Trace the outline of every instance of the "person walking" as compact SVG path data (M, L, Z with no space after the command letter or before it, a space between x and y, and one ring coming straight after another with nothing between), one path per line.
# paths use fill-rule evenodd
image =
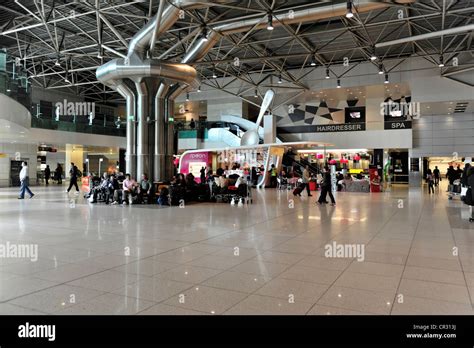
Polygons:
M206 171L205 167L202 167L200 171L200 183L203 184L206 182Z
M74 185L76 189L76 194L79 194L79 188L77 183L78 175L78 169L76 165L75 167L75 164L71 162L71 168L69 172L70 176L70 183L66 193L70 193L69 192Z
M276 169L274 164L272 164L271 167L270 171L269 169L270 179L270 187L273 188L277 187L277 169Z
M57 181L58 184L62 184L62 177L63 171L62 167L58 162L57 167L55 170L55 177Z
M433 174L430 168L429 170L428 168L426 176L426 181L428 185L429 194L433 193L434 195L434 179Z
M446 176L449 182L449 184L447 192L448 192L453 189L454 182L456 179L456 175L457 175L455 170L453 166L451 165L450 165L447 171Z
M47 187L49 184L49 180L51 176L51 170L49 166L50 165L47 165L44 171L45 183Z
M304 170L303 171L302 179L306 189L308 196L309 197L313 196L312 195L310 191L310 187L309 184L311 177L309 170L309 166L307 165L306 165Z
M441 178L440 173L440 172L437 166L436 165L434 171L433 169L434 185L437 187L439 184Z
M326 166L325 165L323 176L323 180L321 186L321 193L317 203L321 205L323 204L327 204L326 198L328 194L331 200L331 205L335 207L336 203L334 197L331 191L331 175L328 167Z
M474 221L474 166L471 166L468 168L466 182L468 189L466 193L465 203L467 200L467 203L470 207L470 216L469 221L472 222ZM470 194L469 198L467 195Z
M29 178L27 162L23 160L22 164L22 168L20 172L19 177L21 185L20 190L20 195L17 199L24 199L25 191L30 195L30 198L33 198L34 195L29 188Z

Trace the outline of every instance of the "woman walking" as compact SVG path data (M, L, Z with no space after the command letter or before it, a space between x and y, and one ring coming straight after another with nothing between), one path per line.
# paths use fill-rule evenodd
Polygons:
M433 193L434 195L434 179L433 174L430 168L429 170L428 168L426 176L426 181L428 185L429 194Z
M331 190L331 175L328 167L327 166L324 168L323 179L321 186L321 193L317 203L321 205L323 204L327 204L326 198L328 194L331 200L331 205L335 207L336 203L334 197Z

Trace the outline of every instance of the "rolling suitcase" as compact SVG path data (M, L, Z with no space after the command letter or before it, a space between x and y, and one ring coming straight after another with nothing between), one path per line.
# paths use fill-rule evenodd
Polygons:
M302 192L305 186L304 185L300 185L294 189L293 194L296 196L301 196L301 192Z

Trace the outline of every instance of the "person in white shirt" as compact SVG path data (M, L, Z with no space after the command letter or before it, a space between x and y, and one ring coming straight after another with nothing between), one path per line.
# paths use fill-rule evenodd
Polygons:
M309 168L308 164L303 171L303 175L302 177L303 183L305 186L307 193L309 197L313 195L311 194L309 184L311 177L309 169Z
M27 162L23 160L22 164L22 168L19 175L20 183L21 181L20 195L17 199L24 199L25 191L30 195L30 198L33 198L34 195L29 188L29 179Z

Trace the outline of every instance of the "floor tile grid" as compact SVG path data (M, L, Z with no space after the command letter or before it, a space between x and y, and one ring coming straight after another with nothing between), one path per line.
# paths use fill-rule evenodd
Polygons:
M32 293L23 294L20 296L8 299L7 301L0 302L1 303L7 303L16 299L50 289L75 281L95 275L109 270L113 270L127 264L127 262L123 262L125 263L115 266L93 273L88 274L81 277L76 278L69 280L65 282L58 283L50 287L43 289L31 292ZM135 260L135 261L139 260L143 260L149 258L153 258L153 257L167 252L181 249L183 247L178 247L173 249L172 249L158 253L159 254L149 256ZM218 235L224 235L228 233L238 231L235 229L233 230L224 232ZM198 244L205 240L201 240L201 241L188 244L185 246L190 246L194 244ZM105 255L110 255L114 252L106 252ZM77 262L73 262L69 263L66 262L66 264L77 264ZM282 216L277 216L272 219L277 219ZM210 239L216 237L215 235L211 237L207 239ZM170 298L159 302L160 303L165 301ZM156 301L153 305L158 304ZM190 288L194 286L191 284ZM104 292L108 293L112 294L111 292ZM88 299L91 300L95 297ZM245 260L241 261L245 263ZM225 269L222 273L226 271ZM101 296L104 294L96 296ZM29 307L25 309L30 309ZM257 225L258 223L253 224ZM34 274L31 276L34 277ZM145 310L150 307L147 307ZM250 225L249 227L254 225Z
M255 294L264 286L269 282L265 280L260 287L256 288L253 292L247 293L245 297L237 303L231 306L224 311L224 313L228 311L251 296ZM247 261L253 260L253 258L246 260L242 260L242 262L228 269L223 270L219 273L212 277L216 277ZM200 283L194 285L189 288L194 287L197 285L210 287L223 290L229 290L222 288L203 284L209 279L207 279ZM285 214L276 216L269 220L268 221L279 219L283 216L290 215L294 214L293 210L292 212ZM299 234L289 239L284 241L283 241L272 246L272 248L296 238ZM257 222L257 223L249 225L236 231L241 231L245 229L245 228L249 228L257 225L261 222ZM294 265L289 263L280 273L280 274L284 272L288 269ZM164 303L176 295L170 297L159 302L158 301L158 305ZM281 299L276 297L266 295L267 297L271 297L277 299ZM304 206L299 209L302 210L304 209ZM332 237L327 237L329 241ZM210 239L215 237L215 236L208 238ZM236 290L232 290L232 291L240 292ZM344 232L344 230L339 232L340 233ZM348 224L347 228L350 226ZM202 242L206 240L202 240ZM273 279L277 277L273 277Z
M307 311L306 314L310 312L313 307L318 303L319 299L323 297L326 292L327 292L349 267L355 260L348 264L338 277L335 279L333 283L329 285L327 290L323 292ZM249 296L256 295L259 290L264 287L267 282L266 282L253 292L248 294L248 296L243 299L238 303L228 309L227 311L231 310L231 309L247 299ZM326 241L326 243L334 238L338 235L343 233L353 224L348 224L346 229L342 230L334 235L330 236ZM284 272L295 265L289 264L280 274L284 273ZM296 235L290 239L281 243L275 245L274 247L280 244L288 242L297 237ZM271 297L277 299L281 299L270 295L264 295L267 297ZM374 238L375 238L378 233L377 232L370 240L367 244ZM379 233L385 225L385 224L381 227ZM386 221L387 224L391 218ZM396 214L395 212L391 217Z
M471 302L471 306L473 309L474 310L473 294L471 294L471 289L468 282L467 278L466 273L464 270L463 261L462 263L461 256L461 252L459 249L458 252L457 257L461 267L461 269L469 297L469 298ZM454 242L455 246L458 246L455 233L454 232L452 227L450 227L450 229Z
M227 312L240 303L244 301L249 297L256 294L268 281L264 281L260 287L256 288L253 292L247 293L242 293L247 296L235 304L226 309L223 313ZM217 289L228 290L223 288L207 285L203 285L209 280L207 279L197 284L192 285L187 289L181 292L183 293L188 290L194 287L199 286L205 286ZM243 261L229 269L223 270L212 277L216 277L226 272L229 272L233 268L243 263L254 259L252 257L251 259L241 260ZM173 295L168 298L155 303L158 304L165 304L167 301L176 296L177 295ZM269 220L268 221L279 219L283 216L293 214L294 212L277 216L276 216ZM279 274L281 274L294 265L289 263ZM280 244L285 243L292 239L297 237L296 235L288 240L278 243L273 246L274 248ZM260 222L256 223L245 227L248 228L259 224ZM265 295L267 297L271 297L277 299L281 298ZM244 228L240 229L235 231L245 230ZM213 236L207 239L211 239L217 236ZM231 291L240 292L237 290L233 290ZM299 209L304 209L304 206ZM344 232L343 230L338 233ZM327 239L330 240L331 236ZM203 240L199 242L206 241ZM276 276L272 278L273 280ZM349 227L350 225L346 226Z
M405 272L407 265L409 256L411 252L415 238L417 232L420 225L420 223L422 216L423 209L425 205L425 200L423 200L422 203L419 216L417 220L417 224L416 227L415 232L412 237L411 240L408 252L408 255L405 261L403 266L403 270L401 273L399 281L390 310L390 315L392 315L392 313L396 299L397 299L397 294L399 294L400 285L401 285L403 277L403 275Z
M355 258L354 260L347 265L344 269L324 293L322 293L317 302L312 305L306 313L307 314L317 305L318 305L319 300L331 289L338 280L354 262L357 262ZM383 229L397 213L396 210L386 221L379 229L378 233L373 236L366 244L368 245L373 239L375 239L378 234L382 232ZM392 303L392 308L393 306L393 301Z
M403 266L403 270L397 290L395 294L395 298L393 302L395 304L396 297L399 293L399 289L402 282L405 278L403 277L406 271L406 268L408 264L408 260L415 241L420 241L416 238L419 231L420 223L423 217L423 213L420 213L418 220L417 226L411 242L409 251L408 256ZM471 303L471 307L474 309L472 302L472 298L470 293L468 284L465 273L462 267L462 263L460 258L460 254L458 252L458 261L461 267L461 271L462 271L465 284L469 297ZM409 297L415 298L419 298L425 300L433 300L432 298L424 297L419 297L411 295ZM451 227L449 227L451 234L452 238L456 246L455 236ZM445 283L438 282L434 280L426 280L426 282L445 284ZM423 205L421 210L422 212L426 201L423 199ZM394 307L393 305L389 313L392 314ZM450 302L452 301L442 300L444 301L439 300L439 302ZM450 282L446 284L451 284Z

